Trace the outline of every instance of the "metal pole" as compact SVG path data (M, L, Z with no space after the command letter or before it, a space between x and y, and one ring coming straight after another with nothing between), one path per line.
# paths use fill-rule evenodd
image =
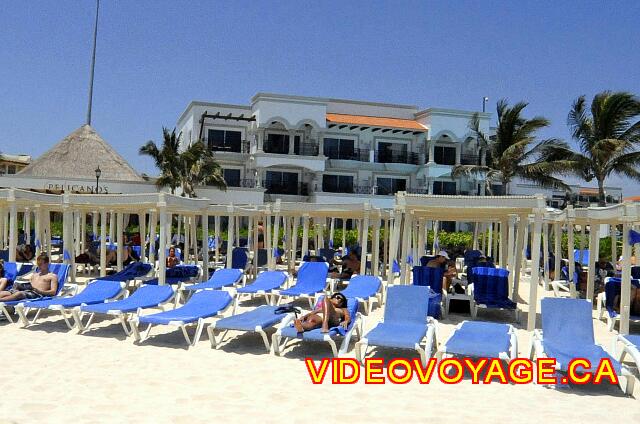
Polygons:
M92 104L93 90L94 77L95 63L96 52L97 38L98 25L99 9L100 0L96 0L96 13L94 29L92 57L91 61L90 72L89 91L88 102L87 117L86 124L91 125Z

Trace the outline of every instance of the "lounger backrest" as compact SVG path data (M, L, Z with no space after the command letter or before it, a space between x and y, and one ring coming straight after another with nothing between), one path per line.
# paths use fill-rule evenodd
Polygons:
M237 247L233 249L232 254L232 263L231 267L237 269L245 269L247 265L248 259L246 249Z
M482 252L478 250L468 250L464 252L464 266L473 266L482 255Z
M367 275L358 275L351 278L347 287L347 288L341 292L348 298L367 298L375 295L379 290L381 285L381 281L379 277Z
M636 279L640 279L640 266L632 266L631 269L631 278Z
M324 289L326 285L326 281L328 273L328 263L324 262L303 262L299 268L298 271L296 283L296 287L306 289L309 291L320 291Z
M18 272L18 267L16 262L5 262L4 265L4 277L8 279L9 281L13 281L17 278Z
M200 268L196 265L179 265L172 268L167 268L165 274L167 278L188 278L197 277L200 272Z
M428 313L429 295L429 287L410 285L399 285L393 286L387 288L387 299L385 307L384 318L385 323L396 323L400 324L405 323L422 324L426 323Z
M286 273L282 271L262 271L257 277L253 284L268 285L273 285L277 284L278 286L282 285L286 281L287 277Z
M508 281L509 271L501 268L474 267L471 272L473 285L474 299L478 304L484 304L507 301L509 297L509 285Z
M579 281L579 274L578 270L574 270L574 274L572 279L569 278L569 271L568 267L565 266L561 268L561 279L566 281L570 281L576 285Z
M120 293L122 289L122 283L118 281L104 280L97 280L89 284L77 295L73 298L80 300L85 299L89 300L102 299L108 299L114 297Z
M57 275L58 279L58 289L56 294L59 294L63 287L67 281L69 269L69 264L58 263L60 264L49 264L49 271Z
M209 281L226 285L229 285L238 281L242 278L243 270L239 269L219 269L214 272Z
M580 261L580 254L581 250L579 249L574 249L574 261L581 263L583 265L588 265L589 263L589 250L587 249L583 249L582 252L582 261Z
M228 306L233 299L227 291L217 290L203 290L193 294L186 304L181 309L183 308L189 311L193 311L197 315L199 311L207 312L212 311L218 311L223 309Z
M171 285L150 285L144 284L138 288L135 292L128 297L129 300L134 301L143 301L146 303L159 304L169 299L173 294L173 289Z
M444 270L442 267L437 267L437 268L425 266L415 266L413 269L413 284L420 286L429 286L433 291L437 293L441 293L443 280Z
M594 340L592 314L592 303L582 299L558 298L550 298L548 297L541 300L541 310L543 335L544 339L554 343L565 344L570 341L578 341L589 344L593 344Z
M319 250L319 256L323 256L326 261L330 261L335 255L335 250L333 249L322 248L320 249Z

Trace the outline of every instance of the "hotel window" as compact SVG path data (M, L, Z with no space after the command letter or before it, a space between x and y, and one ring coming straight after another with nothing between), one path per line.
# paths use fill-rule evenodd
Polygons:
M408 145L406 144L395 143L385 142L379 142L377 154L378 154L378 158L377 162L382 163L407 163L407 157Z
M454 147L434 146L434 161L436 164L449 165L455 165L456 161L456 148Z
M348 139L324 138L324 155L331 159L338 159L351 160L355 159L354 139Z
M238 169L230 169L224 168L223 173L224 179L228 187L239 187L241 182L241 171Z
M16 174L16 166L14 165L8 165L7 169L7 173L10 174Z
M209 129L208 132L208 148L213 151L241 152L241 131L236 131Z
M399 191L406 191L406 179L392 178L377 178L377 194L382 195L392 195Z
M267 139L264 145L264 151L267 153L284 154L288 154L289 150L289 136L282 134L267 134Z
M353 176L341 175L323 175L323 192L344 193L353 193Z
M283 194L291 194L293 195L298 194L298 174L296 173L273 171L267 171L266 176L265 187L268 193Z
M456 195L456 182L434 181L433 186L433 194L440 195Z

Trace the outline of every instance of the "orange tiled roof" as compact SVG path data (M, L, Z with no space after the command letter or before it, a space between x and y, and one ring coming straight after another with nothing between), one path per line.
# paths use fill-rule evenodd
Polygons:
M622 200L629 201L640 202L640 196L628 196L630 197L626 197Z
M342 124L349 124L373 127L386 127L409 130L416 131L426 131L428 128L414 120L408 119L393 118L343 114L327 113L326 116L327 123Z
M580 194L598 194L599 192L597 188L581 188L579 191Z

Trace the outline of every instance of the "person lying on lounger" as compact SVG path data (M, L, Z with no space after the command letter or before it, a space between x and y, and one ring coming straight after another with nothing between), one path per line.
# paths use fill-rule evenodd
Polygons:
M58 280L57 275L49 271L49 258L45 253L38 255L37 262L38 269L32 274L31 279L29 283L15 283L12 289L7 291L0 291L0 302L28 299L38 299L47 296L55 296L58 286Z
M326 333L333 327L341 325L346 329L351 320L347 307L347 298L341 293L335 293L329 297L325 296L318 304L315 310L294 321L294 326L298 332L310 331L317 328L321 328L321 332Z

